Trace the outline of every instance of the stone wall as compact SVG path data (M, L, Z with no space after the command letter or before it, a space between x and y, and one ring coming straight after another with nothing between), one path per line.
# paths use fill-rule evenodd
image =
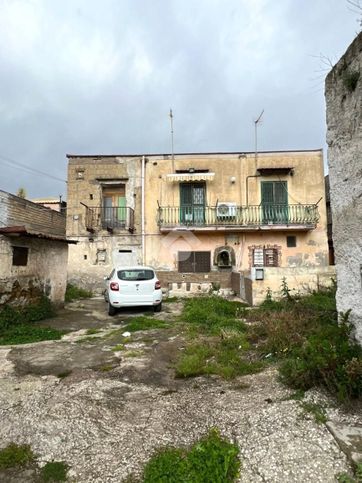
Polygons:
M350 319L355 326L355 336L362 345L362 33L360 33L351 44L344 55L327 76L325 88L327 111L327 134L329 173L333 227L333 236L337 275L337 307L339 311L344 312L351 310Z
M65 237L66 219L64 214L29 201L6 192L0 190L0 227L6 226L10 227L15 226L24 226L33 231L61 237Z
M11 238L0 235L0 307L6 304L20 305L37 302L42 295L47 295L54 304L59 305L64 302L64 296L66 288L66 272L68 252L68 246L66 242L55 241L28 237L21 237ZM26 266L13 266L13 246L24 247L28 248L28 259Z
M86 288L100 294L104 289L104 276L109 275L113 267L120 264L129 265L142 263L141 236L141 156L84 156L68 155L69 162L68 169L67 226L67 238L78 243L69 247L68 274L69 282ZM125 185L126 205L134 210L134 228L131 234L127 228L120 228L111 233L101 227L96 229L92 232L88 230L85 222L86 212L85 206L99 210L102 205L102 189L112 182Z

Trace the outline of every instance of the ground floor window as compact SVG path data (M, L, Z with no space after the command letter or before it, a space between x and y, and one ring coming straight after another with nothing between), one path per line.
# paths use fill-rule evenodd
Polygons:
M28 262L28 255L29 249L26 247L21 247L13 246L13 255L12 262L13 266L26 266Z
M188 252L178 252L178 271L181 273L203 273L210 272L211 268L211 251L190 251Z
M278 249L276 248L254 248L252 251L252 265L255 267L275 267L279 266L279 262Z

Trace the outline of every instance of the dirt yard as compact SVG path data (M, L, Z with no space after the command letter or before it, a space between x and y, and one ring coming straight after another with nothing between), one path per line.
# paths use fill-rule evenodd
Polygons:
M299 402L290 398L292 392L277 382L276 371L270 368L258 374L243 377L227 382L215 376L184 379L175 379L173 364L178 353L184 349L184 339L175 327L134 332L128 338L122 335L124 323L141 312L133 311L123 312L112 318L107 315L105 304L101 299L70 303L55 319L44 321L44 325L71 331L60 340L0 348L0 448L12 442L31 445L41 464L50 461L65 461L69 466L69 481L84 482L120 482L132 473L137 475L156 448L165 445L188 445L213 427L218 427L222 434L239 443L242 468L240 482L334 482L338 473L350 471L349 463L325 425L317 423L313 415L305 411ZM335 408L330 400L318 392L310 391L305 399L322 403L331 421L361 422L358 415L345 415ZM33 482L34 474L30 468L22 471L0 473L0 482ZM182 310L182 302L165 304L164 311L156 316L171 322Z

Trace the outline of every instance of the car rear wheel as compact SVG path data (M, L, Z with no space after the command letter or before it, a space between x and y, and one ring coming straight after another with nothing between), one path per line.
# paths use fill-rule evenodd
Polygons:
M117 309L109 303L108 306L108 315L113 316L116 314Z
M162 302L158 304L159 305L154 306L154 312L161 312L162 308Z

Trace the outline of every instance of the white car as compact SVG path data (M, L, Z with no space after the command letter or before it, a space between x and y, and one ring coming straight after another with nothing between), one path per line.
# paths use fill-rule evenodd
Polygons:
M161 284L156 275L154 270L150 267L144 266L136 266L132 267L120 267L114 268L109 276L105 277L106 283L106 287L105 298L108 303L108 314L114 316L118 308L140 306L153 306L155 312L161 311L162 305L162 295Z

